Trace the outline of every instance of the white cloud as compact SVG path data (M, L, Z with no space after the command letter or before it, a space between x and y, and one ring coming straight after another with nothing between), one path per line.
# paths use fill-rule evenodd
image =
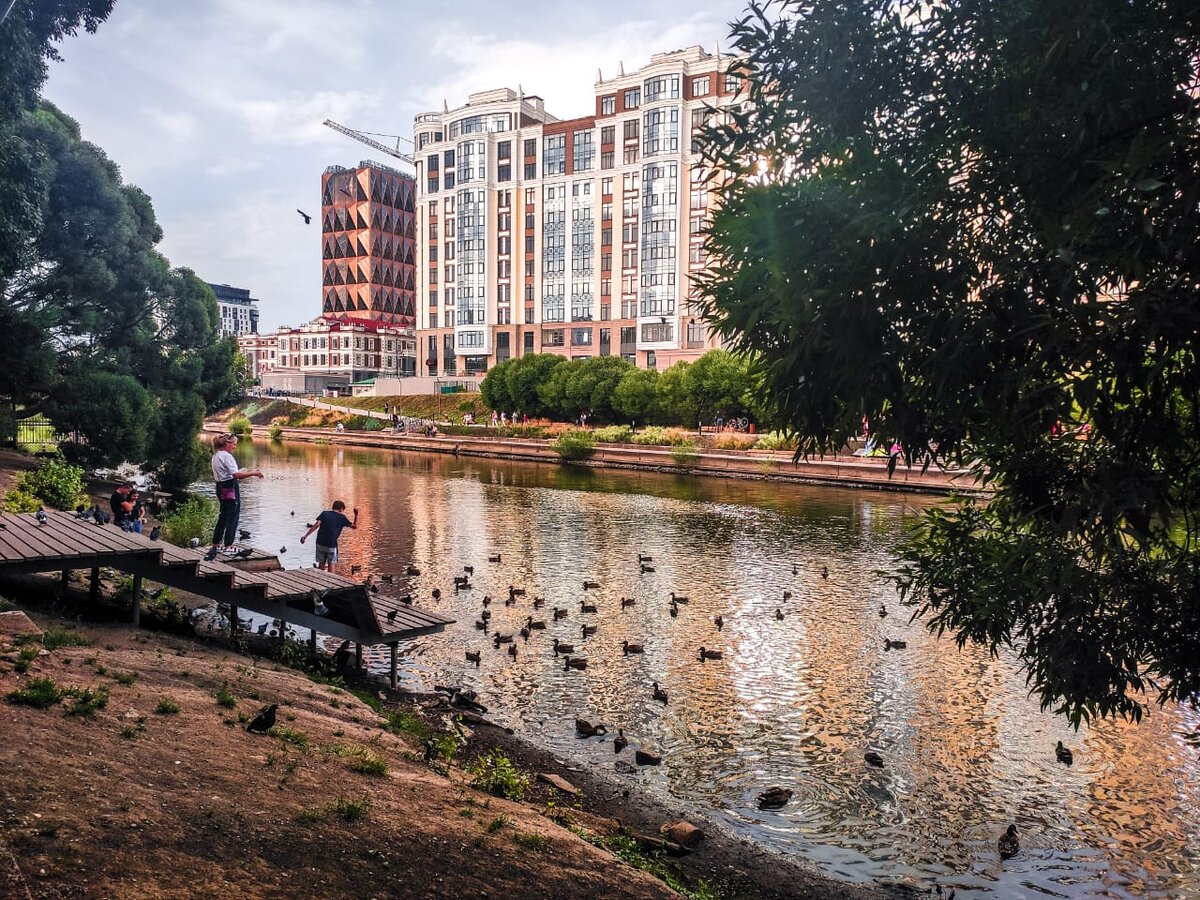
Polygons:
M152 121L158 124L161 130L171 139L177 141L183 141L194 137L199 129L199 123L195 116L181 110L171 111L150 107L145 110L147 117Z

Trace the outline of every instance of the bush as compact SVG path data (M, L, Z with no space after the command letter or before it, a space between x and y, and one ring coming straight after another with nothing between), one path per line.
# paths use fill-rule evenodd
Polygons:
M14 487L5 498L5 510L11 512L36 511L42 505L60 509L71 509L87 498L83 497L84 489L83 469L69 464L57 456L48 460L35 471L23 473L16 481Z
M755 436L733 433L720 433L713 440L713 444L714 448L724 450L747 450L755 446L758 440Z
M62 699L65 693L50 677L38 677L30 680L25 687L11 692L6 695L6 700L10 703L44 709L59 703Z
M55 625L50 625L45 630L42 637L43 646L48 650L52 651L65 646L89 646L93 641L74 630Z
M91 716L97 710L106 707L109 699L108 688L101 686L94 689L88 688L80 690L70 690L65 693L75 698L75 702L67 711L66 715L81 716Z
M250 419L243 415L232 417L228 424L230 433L242 437L251 436L252 426Z
M632 437L632 431L630 427L626 425L613 425L595 429L592 433L595 440L600 442L609 443L629 443Z
M564 460L575 460L585 458L593 453L595 448L595 440L590 432L579 430L562 433L550 447Z
M685 431L678 429L670 429L657 426L648 426L638 433L634 435L632 439L633 443L641 445L654 445L679 446L692 443L692 435Z
M277 441L281 440L283 431L283 426L276 422L269 425L268 432L269 436L272 441Z
M785 450L794 451L797 447L796 439L785 435L779 432L771 432L761 436L754 445L754 449L769 450Z
M206 497L193 495L163 516L163 531L165 539L179 546L187 546L192 538L198 538L202 543L208 541L216 522L218 509L215 501Z
M689 467L695 463L699 455L695 445L691 443L676 445L671 451L672 458L676 465L683 467Z
M230 689L228 684L223 684L215 693L215 698L218 705L227 708L234 708L237 704L237 698Z
M163 489L174 492L182 492L193 482L199 478L208 470L212 449L211 444L197 437L185 445L158 470L157 477L160 485Z
M498 748L494 748L474 761L468 770L472 777L472 785L495 796L516 801L522 800L530 782L529 776L518 770L503 751Z
M164 697L158 701L154 712L163 715L174 715L179 713L181 709L180 705L176 701L169 697Z

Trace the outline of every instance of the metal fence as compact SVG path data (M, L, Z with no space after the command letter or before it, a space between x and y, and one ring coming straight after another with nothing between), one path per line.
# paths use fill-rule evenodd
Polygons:
M12 443L13 448L31 452L50 452L56 450L60 443L79 440L79 435L70 433L64 434L57 432L54 426L49 420L42 418L17 420Z

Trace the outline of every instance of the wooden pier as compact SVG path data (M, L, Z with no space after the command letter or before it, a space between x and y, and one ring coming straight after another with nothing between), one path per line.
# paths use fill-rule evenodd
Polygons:
M360 659L362 646L387 645L391 648L391 685L396 686L399 641L441 631L455 620L369 591L363 584L316 568L284 570L271 555L256 554L243 561L236 559L206 561L203 550L178 547L109 525L100 525L71 513L49 510L43 525L34 514L0 514L0 575L62 571L64 582L70 570L90 569L92 597L98 596L100 567L110 567L134 577L132 622L139 624L143 580L149 580L231 606L230 625L236 632L239 608L311 630L310 646L315 648L318 632L355 642ZM316 598L324 601L329 613L319 617L313 611Z

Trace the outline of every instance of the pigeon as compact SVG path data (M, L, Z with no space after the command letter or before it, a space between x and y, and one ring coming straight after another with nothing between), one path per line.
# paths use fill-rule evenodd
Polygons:
M397 610L393 609L388 612L386 617L388 622L390 623L394 622L397 614Z
M149 534L149 539L152 541L158 541L161 535L162 527L161 525L157 525L152 528Z
M200 544L200 541L198 537L192 537L189 541L189 547L193 549L198 548Z
M356 574L360 572L363 566L356 564L350 566L350 574Z
M257 630L257 634L262 635L266 633L268 627L268 623L264 622L259 625Z
M245 548L235 553L235 558L242 559L246 559L253 555L254 551L253 548Z
M36 518L40 527L48 524L48 516L43 508L40 506L36 513Z
M240 539L245 540L249 540L252 536L250 531L243 529L239 529L239 535Z
M106 525L111 519L111 515L100 509L99 506L94 506L92 512L92 516L97 526Z
M262 734L270 730L276 723L277 704L271 704L259 712L246 727L247 732Z
M884 761L881 755L874 751L869 751L864 754L864 760L870 765L879 768L884 768Z
M303 218L306 225L311 223L312 216L299 209L296 209L296 212Z
M280 550L279 551L280 554L284 554L288 551L287 550L286 546L281 546Z
M295 516L295 512L293 509L290 513L290 514L293 518Z
M81 504L76 507L76 518L83 519L89 518L91 515L91 510Z

